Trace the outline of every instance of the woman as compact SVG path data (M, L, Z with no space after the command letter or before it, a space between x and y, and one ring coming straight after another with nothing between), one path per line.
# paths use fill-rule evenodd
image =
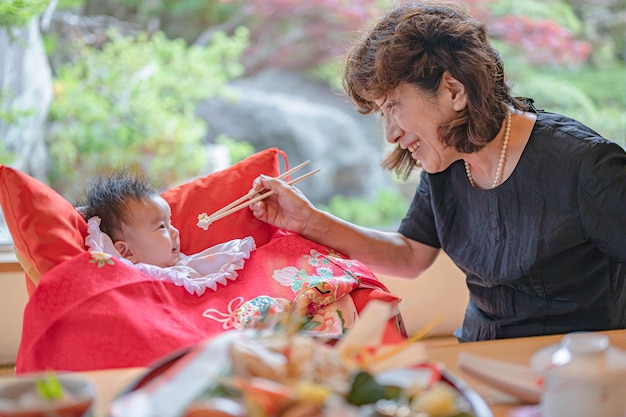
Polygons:
M314 208L299 191L280 181L261 177L254 185L275 191L273 196L252 206L253 215L278 227L294 231L364 262L377 273L414 278L430 266L441 248L466 274L470 297L462 329L454 333L462 341L468 341L626 327L626 156L624 150L575 120L534 108L532 100L511 98L498 52L488 43L486 27L455 5L438 2L401 5L387 13L352 50L347 59L344 82L347 91L361 113L380 112L384 120L387 141L396 147L382 165L406 176L418 166L424 168L412 203L396 234L355 226Z

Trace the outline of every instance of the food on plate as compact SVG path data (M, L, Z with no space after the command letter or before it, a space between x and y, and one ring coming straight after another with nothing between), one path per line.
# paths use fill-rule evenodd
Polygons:
M443 383L439 383L434 385L431 389L424 391L413 398L410 404L411 408L419 412L424 412L433 417L442 417L454 415L460 412L457 398L458 394L451 386Z
M414 414L403 415L426 415L434 417L471 416L471 406L461 393L446 382L442 381L438 368L426 365L410 369L399 381L397 376L371 372L364 366L362 361L339 354L337 349L314 338L300 334L273 333L256 333L252 336L236 338L228 347L230 363L227 369L208 390L189 407L184 417L369 417L400 414L386 414L387 410L403 407Z

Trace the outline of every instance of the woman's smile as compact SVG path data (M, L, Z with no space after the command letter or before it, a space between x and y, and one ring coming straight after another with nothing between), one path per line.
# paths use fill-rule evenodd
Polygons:
M415 154L420 147L420 141L416 141L408 146L407 148L408 150L412 155L415 159Z

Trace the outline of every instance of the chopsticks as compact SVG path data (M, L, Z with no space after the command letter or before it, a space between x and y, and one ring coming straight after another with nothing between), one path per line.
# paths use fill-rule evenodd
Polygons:
M232 202L220 209L215 212L207 217L212 218L220 214L251 198L258 194L262 190L252 190L247 194ZM278 179L282 179L286 177L296 171L309 164L311 160L307 160L299 165L285 172L277 177Z
M216 215L209 216L209 221L213 222L236 212L256 202L264 199L275 193L273 191L269 191L243 203L238 205L230 209ZM287 183L288 185L292 185L309 177L319 172L321 169L317 169L302 176L288 182Z
M225 217L251 205L256 202L264 199L275 193L273 191L269 191L263 194L257 195L263 190L252 190L247 194L232 202L210 215L202 214L198 216L199 221L198 226L207 230L209 224ZM282 180L294 172L309 164L309 159L301 164L285 172L276 178ZM319 172L321 169L317 169L287 182L288 185L292 185L305 179Z

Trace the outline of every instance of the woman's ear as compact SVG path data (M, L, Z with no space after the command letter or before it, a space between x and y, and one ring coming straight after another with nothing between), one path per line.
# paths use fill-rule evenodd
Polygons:
M450 74L449 72L445 71L442 76L442 80L441 85L444 90L449 96L448 96L451 101L453 109L458 112L464 109L467 105L467 100L466 89L464 85Z
M117 240L119 241L114 242L114 247L119 253L122 257L127 259L134 263L136 263L134 257L134 255L127 242L121 240Z

